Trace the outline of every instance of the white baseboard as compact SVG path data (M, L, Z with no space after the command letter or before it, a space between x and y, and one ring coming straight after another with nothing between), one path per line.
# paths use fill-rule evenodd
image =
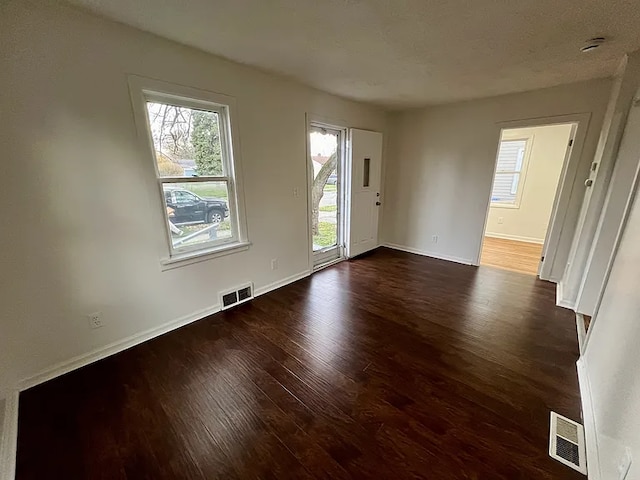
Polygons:
M191 323L218 312L222 309L219 303L215 305L195 312L178 319L119 340L108 345L59 363L19 382L18 390L23 391L62 375L112 355ZM254 296L259 296L310 275L310 271L304 271L255 290Z
M485 232L485 236L488 237L502 239L518 241L529 243L544 244L544 239L514 235L495 233Z
M397 250L438 259L449 261L466 265L473 265L473 261L469 259L446 255L441 254L422 250L411 247L396 244L392 243L384 243L382 246Z
M4 421L2 427L0 442L0 480L14 480L15 475L17 444L19 392L14 390L5 400L5 404Z
M589 480L601 480L602 476L600 468L599 454L596 431L596 426L591 395L591 391L586 360L583 356L577 362L577 367L580 391L582 403L582 410L585 434L586 450L588 473Z
M584 321L584 315L576 312L576 324L580 355L584 353L584 348L586 337L586 329Z
M575 304L564 299L563 294L563 284L560 280L556 285L556 305L565 308L575 311Z
M263 287L259 288L254 291L254 296L259 296L267 293L299 280L304 278L310 275L312 271L306 270L304 271L290 276L267 285Z
M18 390L23 391L87 365L115 354L166 333L220 311L220 304L213 305L215 306L200 310L188 315L153 328L135 334L89 352L66 360L44 370L37 374L22 380L18 384Z
M108 345L59 363L19 382L18 388L6 398L4 424L0 441L0 480L14 480L17 445L18 412L19 392L33 387L67 373L122 351L215 313L221 311L220 304L194 312L178 319L114 342ZM254 291L254 296L259 296L311 275L311 271L304 271L262 287Z

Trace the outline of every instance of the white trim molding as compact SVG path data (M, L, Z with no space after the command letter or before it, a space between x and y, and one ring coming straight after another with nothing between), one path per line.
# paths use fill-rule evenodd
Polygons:
M307 277L311 275L311 270L306 270L296 274L292 275L283 279L277 281L259 288L254 291L254 296L256 297L265 294L282 287Z
M5 409L0 441L0 480L14 480L15 474L17 446L18 424L19 391L13 391L5 400Z
M563 295L563 282L559 281L556 285L556 305L565 308L572 310L575 310L575 304L565 299Z
M576 312L576 324L578 341L580 354L584 354L585 348L585 342L587 333L584 319L584 315Z
M173 321L168 322L156 327L135 334L89 352L64 361L44 370L37 374L24 379L18 383L18 390L23 391L87 365L128 349L149 340L179 328L193 322L220 311L220 304L208 308L202 309Z
M582 403L582 412L585 432L586 452L588 472L588 478L591 480L601 480L602 476L600 468L598 445L596 431L596 424L591 395L591 391L586 360L583 356L576 362L577 368L580 392Z
M17 389L6 398L5 408L4 423L0 440L0 480L14 480L17 445L19 393L23 391L82 367L115 354L218 312L222 309L219 303L164 324L130 336L89 352L59 363L19 382ZM254 297L262 295L309 276L312 271L306 270L254 290Z
M529 243L544 244L544 239L514 235L495 233L485 232L486 237L502 239L518 241Z
M130 336L89 352L59 363L19 382L17 391L23 391L67 373L120 352L191 323L200 320L221 310L221 306L219 303L212 306L192 313L175 320ZM307 270L254 290L254 297L259 296L308 276L311 272Z
M405 252L433 258L443 260L449 261L466 265L473 265L473 261L469 259L442 254L418 249L411 247L385 242L381 246Z

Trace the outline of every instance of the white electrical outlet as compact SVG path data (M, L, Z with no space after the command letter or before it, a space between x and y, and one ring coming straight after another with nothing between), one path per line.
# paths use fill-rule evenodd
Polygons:
M299 191L298 187L294 187L293 190L293 197L299 197Z
M104 326L102 315L102 312L94 312L96 313L89 314L87 317L89 322L89 326L93 329L95 329L100 328Z
M271 269L273 270L277 270L278 268L278 260L279 259L275 258L271 260Z
M434 243L438 243L438 235L433 235L432 238L432 242Z
M627 447L624 454L621 458L618 464L618 473L619 475L618 480L625 480L629 471L632 461L631 450Z

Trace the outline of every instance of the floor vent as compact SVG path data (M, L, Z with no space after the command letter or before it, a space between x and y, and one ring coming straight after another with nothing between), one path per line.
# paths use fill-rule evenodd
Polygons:
M550 423L550 432L549 455L553 458L570 467L586 475L587 473L584 433L583 426L569 419L554 412L551 412Z
M224 310L230 308L235 305L245 302L253 298L253 288L252 284L247 284L247 285L228 291L220 293L220 299L221 309Z

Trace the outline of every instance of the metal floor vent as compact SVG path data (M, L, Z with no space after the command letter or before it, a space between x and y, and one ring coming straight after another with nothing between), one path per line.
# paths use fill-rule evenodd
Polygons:
M224 310L230 308L235 305L245 302L253 298L253 290L252 283L244 286L228 291L220 293L220 299L221 309Z
M550 421L550 432L549 455L553 458L570 467L586 475L587 473L584 433L583 426L555 412L551 412Z

